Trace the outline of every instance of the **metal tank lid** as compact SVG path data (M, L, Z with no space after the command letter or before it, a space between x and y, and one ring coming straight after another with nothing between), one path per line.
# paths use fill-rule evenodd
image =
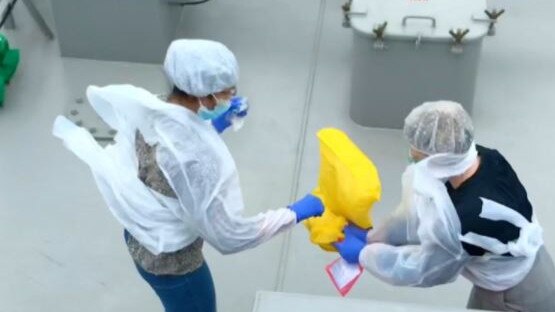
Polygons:
M350 20L352 28L357 32L366 35L373 35L373 30L386 22L385 36L391 38L412 38L419 37L434 41L453 40L450 30L456 33L459 29L463 32L468 31L464 37L465 40L474 40L479 39L487 35L492 21L486 13L487 7L487 0L353 0L350 9Z

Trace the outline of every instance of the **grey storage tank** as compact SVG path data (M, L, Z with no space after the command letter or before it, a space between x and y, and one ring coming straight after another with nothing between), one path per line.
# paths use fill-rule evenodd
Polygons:
M488 12L486 0L353 0L344 6L346 24L354 29L354 39L352 59L352 82L350 114L352 119L362 126L386 128L401 128L405 117L411 109L425 101L440 100L451 100L459 102L470 112L472 112L477 74L483 40L486 35L494 32L496 19L503 11Z
M151 63L162 63L168 44L174 39L184 4L201 3L206 1L179 0L52 0L52 5L60 48L62 56L103 60Z

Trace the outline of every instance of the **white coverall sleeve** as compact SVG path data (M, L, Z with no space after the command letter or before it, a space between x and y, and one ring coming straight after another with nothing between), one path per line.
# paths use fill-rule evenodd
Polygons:
M398 246L402 245L407 244L408 240L407 239L408 234L407 231L408 224L407 220L405 216L394 211L384 222L370 230L367 237L367 242L372 244L373 243L385 243L394 246Z
M242 216L244 207L238 176L231 155L226 155L227 151L217 150L211 145L204 142L193 133L181 132L188 136L185 145L166 142L166 146L160 146L157 153L158 163L173 190L177 196L186 218L192 220L191 224L195 227L201 237L222 254L234 253L254 247L268 240L282 231L293 227L296 223L296 214L288 208L282 208L261 213L251 217Z
M367 241L370 243L384 243L395 246L404 245L408 243L408 229L409 225L408 218L409 213L408 212L412 204L412 198L413 191L412 186L413 174L413 170L411 166L409 166L402 176L402 194L401 201L396 209L380 224L376 226L368 232Z
M470 257L463 250L459 240L460 227L456 225L457 216L454 209L447 209L450 201L446 193L441 197L435 198L419 195L413 190L414 172L414 166L409 166L403 176L403 198L399 207L388 220L374 233L369 234L370 243L361 252L359 259L361 265L377 278L389 284L401 286L426 287L449 283L455 280Z
M366 246L362 251L359 258L361 265L368 271L377 278L389 284L400 286L427 287L449 283L455 280L462 269L466 262L466 257L456 257L439 246L435 245L416 245L394 246L381 243L375 243Z
M233 208L228 205L234 205L225 196L217 196L209 205L205 214L201 216L201 220L197 223L204 239L222 254L229 254L239 252L243 250L255 247L273 237L284 230L292 228L296 223L296 214L287 208L281 208L274 210L269 210L251 217L245 217L240 212L234 213Z

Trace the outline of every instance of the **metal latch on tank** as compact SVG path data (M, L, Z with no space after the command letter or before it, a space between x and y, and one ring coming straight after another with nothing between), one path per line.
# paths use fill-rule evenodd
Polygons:
M351 16L365 16L367 15L367 11L357 12L352 12L351 9L352 4L353 0L348 0L342 7L344 17L342 25L346 28L350 28L351 26Z
M453 44L450 51L456 54L460 54L463 53L463 38L471 31L468 29L457 29L456 31L452 30L449 31L449 33L453 38L454 43Z
M488 33L489 37L495 35L496 31L496 26L495 26L498 21L498 19L501 15L505 13L504 9L497 10L499 9L494 9L492 10L486 10L484 11L485 15L489 18L479 18L473 17L472 19L475 21L481 22L485 22L489 23Z
M378 25L373 29L373 33L375 37L373 47L378 50L383 50L386 48L384 40L385 33L385 29L386 29L388 23L384 21L384 23Z

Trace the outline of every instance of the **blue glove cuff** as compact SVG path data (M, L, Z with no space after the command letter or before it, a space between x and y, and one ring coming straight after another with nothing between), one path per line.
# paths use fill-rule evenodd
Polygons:
M297 223L302 221L311 217L319 216L324 212L324 207L322 201L317 197L311 194L308 194L300 200L287 207L294 211L297 217Z

